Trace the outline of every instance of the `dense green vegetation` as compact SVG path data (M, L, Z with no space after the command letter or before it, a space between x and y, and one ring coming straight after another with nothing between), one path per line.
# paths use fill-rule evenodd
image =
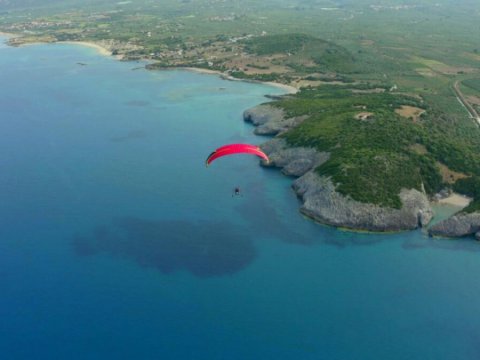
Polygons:
M242 71L234 71L236 72L231 72L231 75L236 78L240 79L251 80L255 80L269 82L278 80L281 76L279 74L275 73L262 74L250 75L246 74Z
M331 160L316 170L321 174L331 176L334 182L338 185L337 190L359 201L370 202L397 208L401 206L398 195L402 187L420 189L424 182L431 192L439 189L441 180L432 158L420 156L411 150L410 146L421 141L424 134L422 126L415 124L410 120L397 115L394 110L402 104L408 103L423 106L418 101L408 98L398 98L388 93L374 94L354 94L349 88L339 89L335 87L322 87L318 89L306 89L300 93L296 99L284 100L276 104L285 109L289 116L311 115L309 119L299 126L283 135L290 144L298 146L312 146L322 151L332 152Z
M454 186L454 190L458 192L471 197L475 199L475 201L471 202L469 206L463 210L466 212L472 212L480 210L480 201L477 199L480 199L480 177L476 176L473 176L468 178L458 180Z
M322 49L329 46L328 42L303 34L277 34L279 35L265 36L256 38L246 41L246 50L257 55L271 55L279 53L285 53L296 54L306 48L310 48L314 47L318 49Z
M354 65L355 59L349 51L338 45L328 41L305 34L299 33L294 34L280 34L257 37L245 41L245 50L251 53L259 56L281 54L288 54L289 57L288 66L304 72L319 72L330 71L348 73L354 71ZM310 60L314 63L307 66L303 65Z
M283 108L289 116L309 115L309 119L296 128L283 135L289 143L295 146L309 146L332 153L331 159L316 170L321 174L332 177L338 191L359 201L376 203L380 205L398 208L401 204L398 195L402 188L425 189L429 194L433 194L449 184L443 184L437 163L441 163L453 170L460 171L470 174L480 175L480 140L474 124L449 118L443 118L424 102L416 98L386 93L353 93L354 87L323 86L317 89L305 89L296 97L280 101L274 104ZM426 109L426 113L416 121L399 115L394 110L406 105ZM464 189L457 187L459 191Z

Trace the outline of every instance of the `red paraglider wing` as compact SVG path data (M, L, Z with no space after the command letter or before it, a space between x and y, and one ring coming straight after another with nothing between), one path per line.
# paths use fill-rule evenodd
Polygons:
M248 144L242 143L234 143L232 144L228 144L220 147L215 150L215 152L217 152L222 151L226 149L239 148L244 148L248 147L256 149L259 149L259 147L255 145Z
M206 161L207 166L216 159L224 156L236 154L250 154L255 155L267 161L268 163L269 159L268 157L264 152L260 150L260 148L254 145L244 144L229 144L231 145L226 145L219 148L214 152L210 154Z
M248 154L256 155L262 158L267 161L269 161L267 155L262 152L259 148L249 147L239 148L241 147L236 147L228 149L224 149L221 151L216 151L210 155L208 159L207 160L207 165L208 165L216 159L224 156L243 153Z

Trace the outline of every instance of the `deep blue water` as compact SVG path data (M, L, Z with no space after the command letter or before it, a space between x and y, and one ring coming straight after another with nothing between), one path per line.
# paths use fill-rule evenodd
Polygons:
M133 69L141 64L120 62L97 55L94 50L67 45L45 45L11 48L0 45L0 359L318 359L339 360L362 359L480 359L480 245L470 240L431 240L420 231L391 235L354 234L315 224L298 214L298 202L290 188L291 180L276 171L258 167L258 160L247 155L218 160L209 169L204 166L205 157L217 146L236 141L259 143L266 140L252 135L252 128L241 120L242 110L265 101L264 94L279 94L280 90L262 85L223 81L215 76L179 71L151 72ZM234 186L242 187L243 198L230 197Z

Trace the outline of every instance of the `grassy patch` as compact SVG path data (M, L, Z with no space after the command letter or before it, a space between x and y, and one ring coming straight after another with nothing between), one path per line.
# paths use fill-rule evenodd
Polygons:
M351 53L343 47L328 41L304 34L297 34L281 34L257 37L245 41L245 50L250 53L259 56L263 56L280 54L288 56L282 62L298 72L310 73L316 71L328 71L348 73L355 71L355 60Z
M462 83L462 84L476 91L476 92L480 92L480 78L477 78L473 79L464 80Z

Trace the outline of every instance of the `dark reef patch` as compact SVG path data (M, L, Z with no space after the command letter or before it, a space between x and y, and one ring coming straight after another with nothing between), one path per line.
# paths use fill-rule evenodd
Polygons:
M239 215L243 217L253 228L258 229L258 233L263 236L269 236L281 241L303 245L310 245L314 243L311 237L307 237L286 225L282 217L271 204L265 196L265 190L264 185L257 183L247 185L248 192L244 195L255 199L255 201L246 201L241 203L236 209Z
M209 277L226 275L236 273L250 264L257 255L251 238L245 236L245 232L232 224L225 222L154 221L131 217L123 217L115 220L112 226L98 226L93 232L91 237L76 236L73 240L73 246L76 253L81 256L89 256L100 253L106 253L116 257L132 260L142 267L154 268L166 274L181 270L185 270L199 277Z

